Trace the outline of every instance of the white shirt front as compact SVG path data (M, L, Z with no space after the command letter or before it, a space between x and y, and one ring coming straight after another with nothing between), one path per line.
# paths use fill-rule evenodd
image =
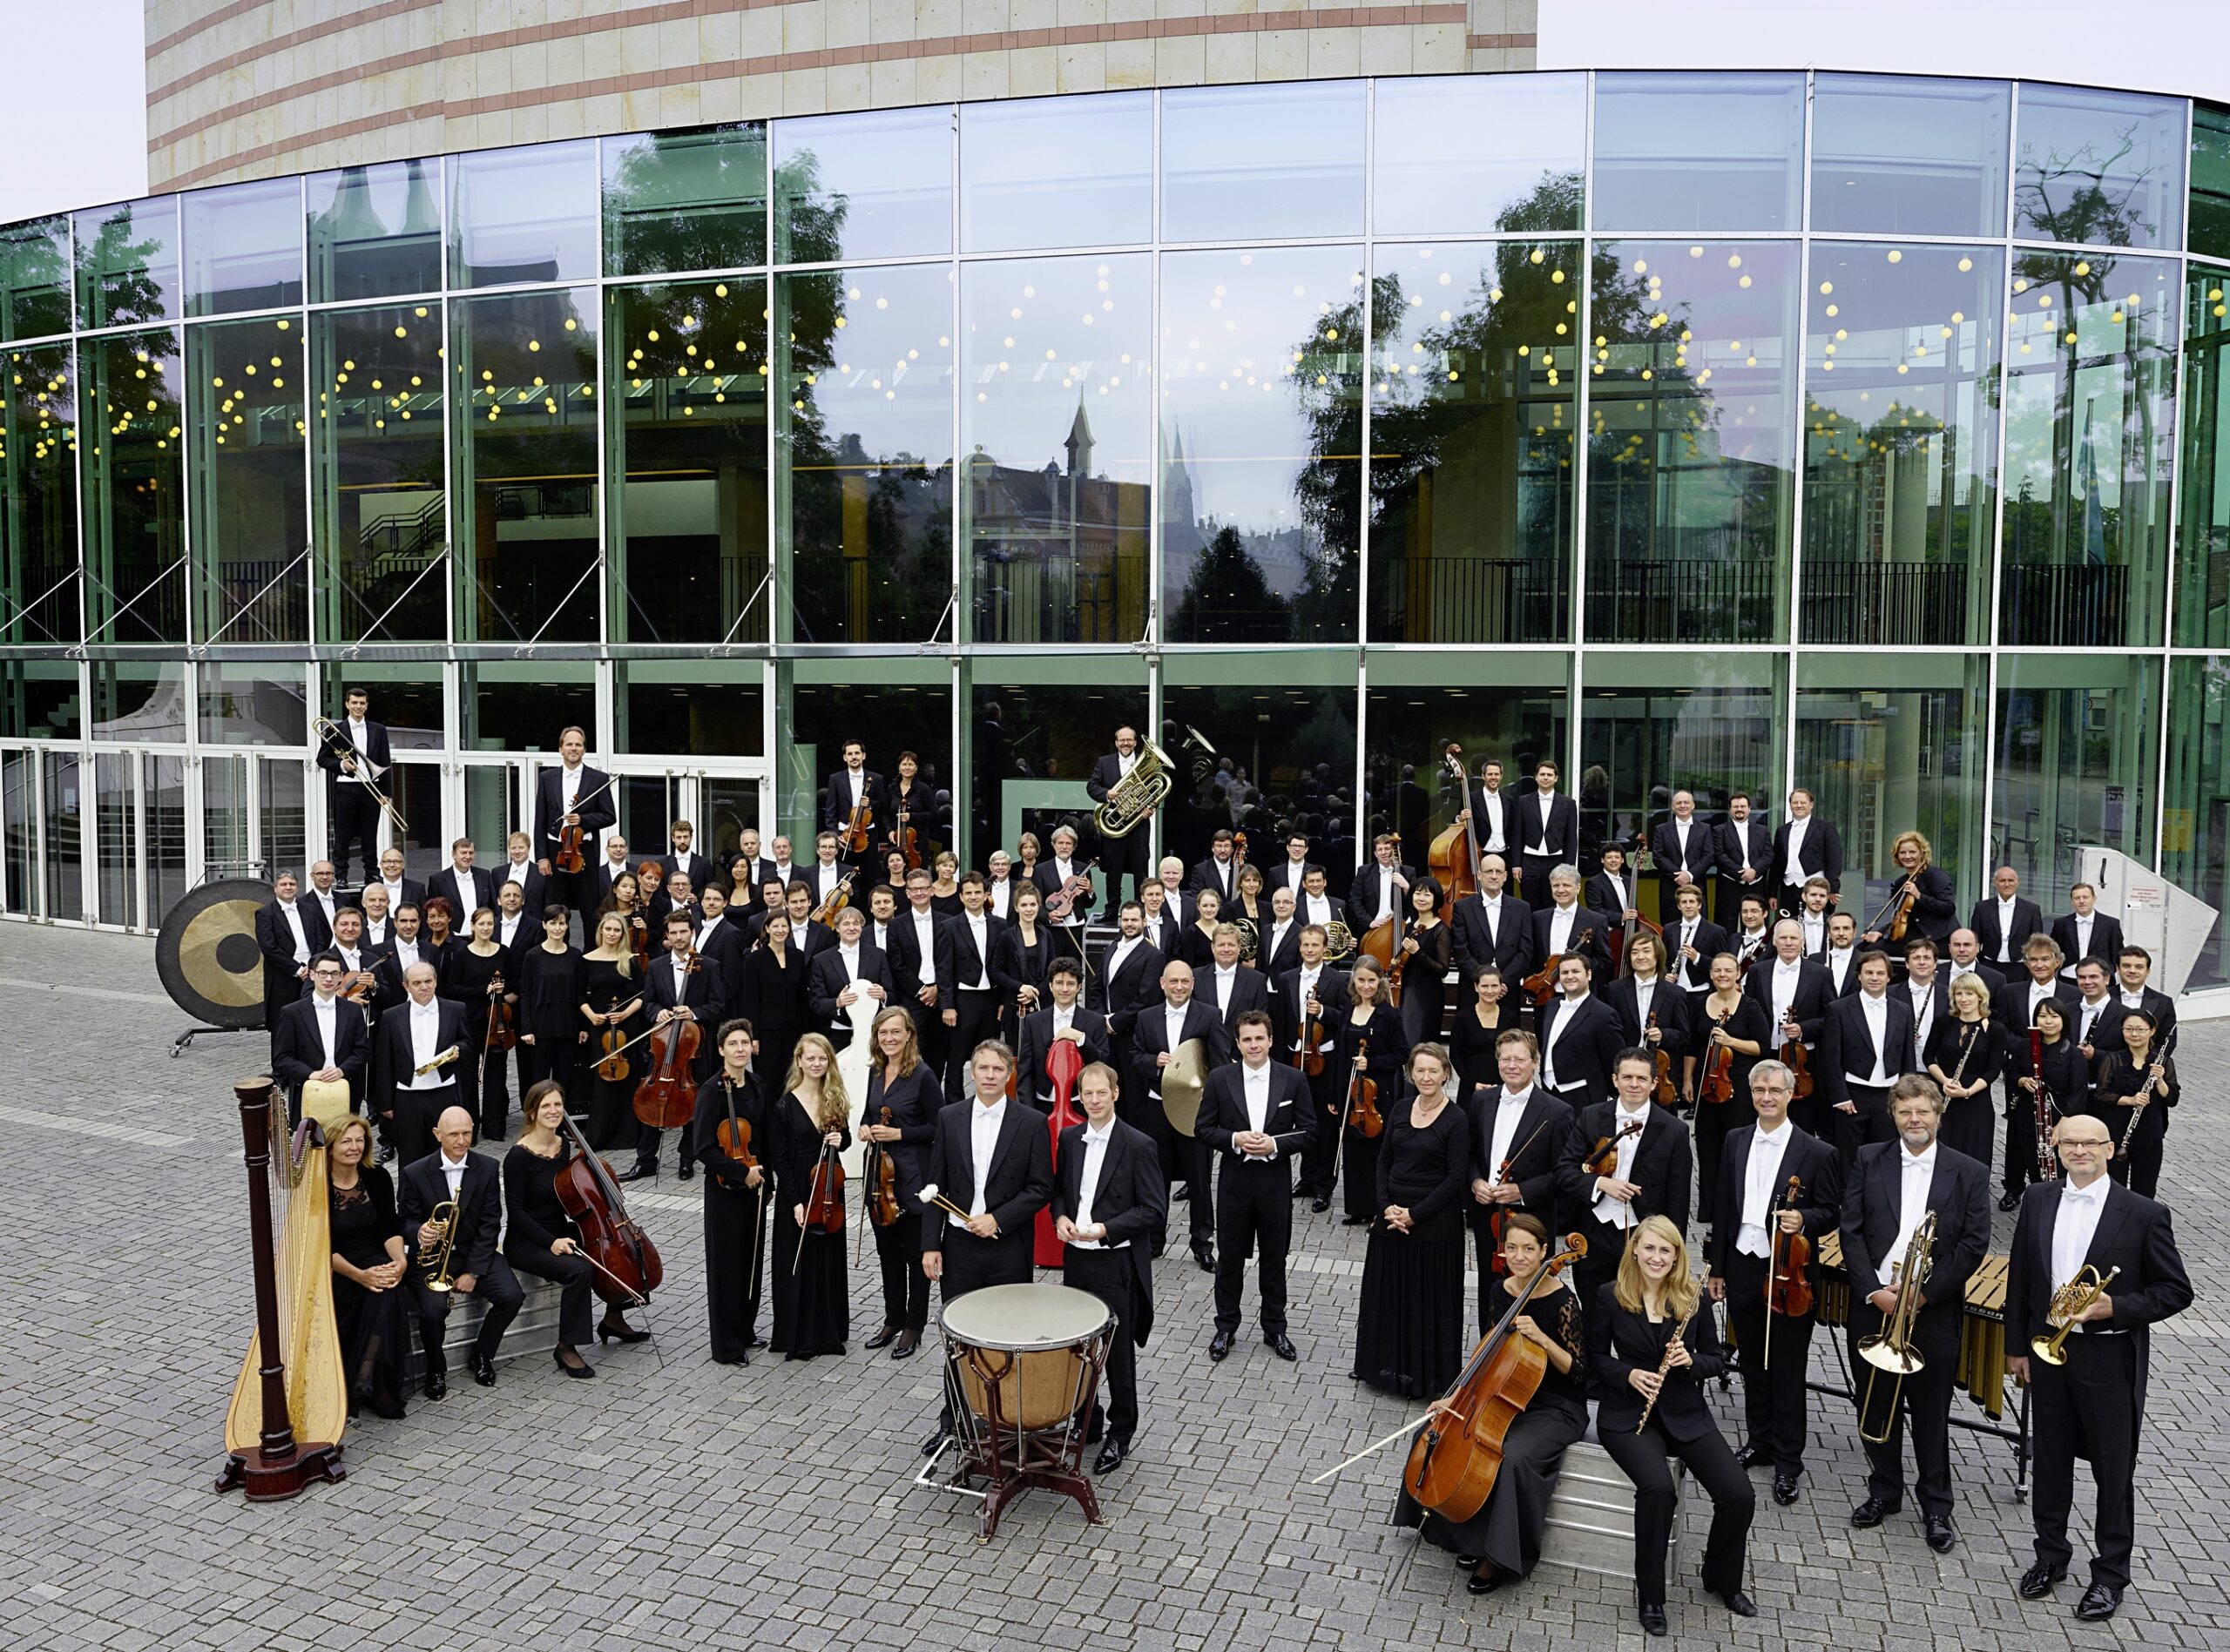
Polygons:
M561 799L563 805L562 813L573 813L578 812L578 802L585 775L585 765L571 765L561 764Z
M1915 1233L1926 1217L1936 1156L1936 1145L1933 1141L1926 1150L1916 1156L1900 1142L1900 1225L1887 1255L1876 1260L1883 1285L1889 1285L1890 1265L1901 1260Z
M505 874L505 880L524 886L527 883L529 874L534 868L530 860L520 860L508 863Z
M1305 894L1302 898L1304 921L1319 925L1328 925L1332 918L1330 899L1328 895Z
M1533 840L1525 846L1524 853L1531 857L1544 858L1551 853L1541 839L1545 838L1548 820L1556 795L1553 790L1536 792L1535 797L1539 807L1531 813L1534 829L1532 833Z
M1638 1023L1645 1035L1652 1011L1654 994L1658 986L1656 979L1636 976L1635 989Z
M1909 978L1907 983L1915 1019L1915 1046L1916 1059L1923 1060L1932 1027L1936 1000L1933 981L1923 984Z
M1693 947L1695 934L1702 920L1699 917L1680 920L1674 945L1674 954L1678 961L1677 981L1685 988L1699 988L1707 984L1703 977L1691 974L1692 963L1686 956L1687 950ZM1693 968L1700 968L1704 966L1700 962Z
M2037 982L2032 978L2030 983L2028 1000L2029 1015L2028 1021L2030 1025L2034 1025L2034 1013L2038 1004L2057 999L2056 988L2052 984Z
M843 867L835 863L823 864L816 862L814 872L817 906L826 900L843 877Z
M421 1006L412 1000L409 1012L409 1028L414 1070L402 1088L416 1090L428 1090L441 1088L449 1082L444 1069L436 1068L422 1073L416 1069L428 1067L443 1047L439 1044L439 1000Z
M2093 1028L2112 1001L2110 995L2104 995L2096 1001L2084 1000L2078 1007L2078 1032L2075 1042L2079 1044L2091 1042Z
M323 1054L323 1067L337 1066L336 1019L338 998L314 992L311 995L314 1012L321 1039Z
M1612 1115L1613 1133L1617 1135L1615 1170L1611 1173L1615 1179L1630 1180L1634 1162L1645 1129L1625 1134L1629 1126L1646 1119L1650 1102L1645 1096L1641 1108L1629 1111L1622 1098ZM1637 1218L1631 1202L1614 1199L1606 1193L1599 1194L1591 1207L1597 1220L1623 1230L1634 1224Z
M1781 1183L1780 1167L1792 1136L1791 1129L1785 1117L1779 1127L1769 1132L1761 1121L1756 1128L1749 1151L1735 1248L1740 1252L1759 1258L1769 1258L1773 1205Z
M1544 1039L1542 1053L1542 1075L1544 1084L1552 1090L1563 1089L1556 1077L1554 1056L1555 1048L1577 1015L1578 1009L1587 1001L1589 994L1582 993L1578 996L1564 999Z
M1298 972L1294 1007L1294 1023L1298 1033L1305 1032L1307 1001L1315 991L1321 972L1321 966L1312 968L1305 966ZM1298 1035L1291 1047L1297 1050L1302 1049L1302 1039Z
M1809 816L1801 819L1792 819L1788 823L1787 844L1787 869L1783 873L1784 883L1800 887L1816 868L1808 867L1803 859L1803 847L1808 833Z
M1815 954L1826 947L1826 918L1824 914L1815 914L1808 910L1799 915L1803 938L1803 952L1808 956Z
M1186 1009L1189 1005L1189 999L1186 1005L1172 1005L1165 1003L1166 1049L1173 1055L1183 1040L1182 1032ZM1158 1074L1152 1087L1157 1095L1159 1091L1159 1077Z
M389 892L390 914L405 903L402 880L382 879L382 885Z
M2081 961L2091 954L2091 936L2096 920L2095 911L2091 915L2077 915L2074 920L2077 945L2059 973L2064 976L2072 980Z
M1281 872L1288 888L1294 893L1297 900L1301 897L1307 865L1306 860L1294 861L1290 860Z
M1477 834L1482 853L1504 853L1507 846L1505 836L1504 799L1498 790L1482 790L1481 796L1481 813L1485 825Z
M1615 899L1615 910L1620 914L1634 907L1635 903L1630 895L1625 875L1605 869L1601 874L1612 887Z
M524 917L523 911L517 914L502 914L498 916L497 938L500 945L507 948L514 944L518 929Z
M2013 962L2012 954L2014 919L2016 900L2002 899L1997 901L1999 943L1997 960L2002 962Z
M1125 961L1143 942L1142 937L1125 937L1118 941L1109 955L1105 967L1105 976L1110 981L1119 972Z
M1294 920L1289 920L1280 922L1274 922L1267 945L1262 948L1260 955L1266 962L1278 954L1286 934L1294 927Z
M457 868L453 866L452 872L457 888L457 910L453 927L458 934L469 934L470 919L477 908L476 881L470 869Z
M1750 839L1749 823L1746 819L1741 821L1730 820L1728 824L1738 846L1740 870L1747 872L1754 869L1748 849L1748 843Z
M1113 1123L1112 1118L1106 1129L1087 1127L1083 1135L1084 1154L1075 1226L1087 1229L1094 1225L1093 1207L1098 1183L1105 1163L1107 1150L1112 1140ZM1118 1241L1110 1247L1097 1240L1072 1240L1070 1244L1082 1249L1093 1250L1126 1248L1130 1241Z
M281 911L292 933L294 943L294 958L297 964L306 963L310 956L303 920L296 902L281 903Z
M1887 993L1878 995L1861 990L1858 1001L1874 1045L1874 1056L1870 1074L1863 1076L1848 1070L1849 1064L1845 1062L1848 1082L1875 1088L1886 1087L1891 1081L1885 1069L1887 1008Z
M453 1202L459 1197L463 1180L470 1162L470 1157L452 1161L443 1151L441 1167L447 1182L449 1197Z
M1220 1015L1227 1019L1230 1011L1231 999L1238 973L1238 967L1234 965L1227 968L1219 965L1215 969L1213 976L1213 990Z
M1569 907L1554 907L1551 911L1549 929L1549 951L1551 955L1560 956L1570 949L1571 936L1578 914L1578 908L1575 906Z
M970 1116L970 1144L975 1187L969 1210L971 1217L986 1213L985 1192L993 1156L1006 1112L1006 1101L1003 1098L988 1108L978 1100L972 1107Z
M1378 869L1379 898L1372 920L1374 924L1389 920L1395 914L1397 896L1394 883L1395 873L1391 868L1381 865Z
M1846 988L1849 971L1855 962L1855 947L1838 948L1829 947L1824 957L1825 967L1828 969L1836 995L1841 995Z
M408 971L421 961L419 943L416 940L407 941L397 936L394 945L394 954L399 974L406 979Z
M329 934L337 911L337 903L334 893L331 890L320 891L313 887L309 893L309 898L318 902L324 917Z
M366 780L370 765L368 758L368 724L364 719L349 718L346 725L353 748L360 759L355 772L351 773L344 770L338 777L344 783L362 784Z
M979 991L990 991L991 984L988 977L988 960L989 951L988 919L983 914L963 914L976 945L979 962L975 980L960 983L964 987Z
M865 772L862 768L858 770L847 769L846 772L847 785L850 793L853 809L855 810L865 795Z
M1003 880L987 880L987 909L993 915L1004 919L1010 915L1010 909L1015 880L1011 877Z
M1260 1134L1267 1130L1270 1104L1270 1065L1266 1060L1260 1068L1241 1064L1242 1089L1250 1130Z
M909 908L916 934L920 957L928 964L934 961L934 935L936 915L934 909L920 910Z
M2124 1007L2130 1009L2140 1009L2144 1008L2144 996L2142 989L2123 989L2118 995L2119 999Z
M2085 1189L2078 1189L2071 1180L2063 1182L2051 1244L2052 1276L2050 1283L2054 1289L2073 1279L2085 1265L2105 1202L2112 1178L2102 1173ZM2081 1334L2110 1328L2112 1321L2080 1326Z
M1793 963L1776 959L1769 985L1772 997L1774 1026L1775 1030L1788 1019L1794 995L1801 978L1801 959Z
M1515 1142L1517 1129L1533 1089L1530 1086L1524 1091L1513 1093L1504 1088L1499 1093L1490 1136L1490 1159L1493 1180L1498 1183L1501 1177L1501 1168L1510 1159Z

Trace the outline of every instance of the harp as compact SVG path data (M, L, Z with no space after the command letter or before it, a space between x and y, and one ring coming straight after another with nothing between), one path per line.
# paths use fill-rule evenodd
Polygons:
M347 1394L333 1302L325 1138L314 1119L288 1134L284 1096L267 1076L236 1084L248 1179L251 1250L257 1320L227 1413L225 1433L228 1460L215 1489L243 1488L250 1501L290 1498L311 1483L343 1478L339 1459L347 1415Z

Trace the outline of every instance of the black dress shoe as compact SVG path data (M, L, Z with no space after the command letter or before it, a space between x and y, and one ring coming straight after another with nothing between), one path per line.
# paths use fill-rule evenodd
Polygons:
M657 1178L658 1170L654 1163L647 1165L639 1162L617 1176L614 1180L623 1183L630 1183L639 1180Z
M2075 1616L2084 1621L2097 1622L2111 1618L2118 1609L2122 1599L2121 1593L2103 1583L2093 1582L2085 1591L2074 1612Z
M1639 1609L1639 1622L1646 1633L1653 1637L1662 1637L1667 1634L1667 1622L1665 1609L1662 1605L1642 1604Z
M765 1339L754 1332L747 1336L744 1345L747 1351L763 1348L766 1345Z
M487 1354L476 1352L471 1359L470 1367L475 1382L483 1387L494 1386L496 1380L496 1371L492 1358Z
M1373 1218L1366 1216L1348 1216L1341 1218L1341 1225L1347 1227L1358 1227L1369 1225Z
M1328 1211L1330 1205L1330 1198L1326 1196L1319 1196L1312 1199L1310 1207L1313 1212L1322 1213Z
M1897 1512L1897 1507L1870 1496L1853 1511L1848 1520L1852 1528L1868 1529L1880 1526L1889 1515Z
M1220 1361L1226 1358L1232 1350L1233 1338L1231 1332L1219 1329L1213 1337L1208 1352L1212 1361Z
M1192 1248L1193 1255L1198 1265L1204 1271L1213 1274L1217 1267L1213 1246L1206 1242L1196 1242Z
M2001 1197L1997 1203L1997 1210L2002 1212L2009 1212L2017 1209L2021 1201L2021 1195L2008 1191Z
M1476 1569L1481 1563L1483 1557L1467 1554L1458 1554L1455 1557L1456 1566L1461 1570L1468 1573Z
M1924 1520L1925 1540L1929 1548L1939 1554L1949 1554L1956 1546L1958 1539L1951 1519L1945 1516L1928 1516Z
M864 1340L862 1346L870 1351L879 1349L889 1345L895 1340L899 1333L899 1328L886 1322L871 1336Z
M1285 1332L1281 1331L1274 1333L1266 1333L1265 1339L1266 1345L1280 1358L1289 1362L1297 1361L1299 1356L1297 1349Z
M1121 1465L1128 1451L1128 1441L1121 1437L1111 1435L1107 1437L1094 1460L1093 1469L1095 1475L1105 1475Z
M430 1400L438 1401L445 1397L447 1391L445 1374L441 1372L429 1372L424 1379L423 1389L426 1398Z
M406 1409L401 1400L391 1396L382 1398L375 1394L369 1402L371 1410L375 1415L384 1419L401 1419L406 1416Z
M1769 1465L1774 1461L1772 1448L1757 1443L1746 1444L1738 1453L1736 1459L1740 1466L1747 1469Z
M565 1350L553 1351L553 1359L558 1366L569 1379L587 1379L595 1377L594 1369L583 1359L577 1352L572 1354L572 1363L568 1363Z
M616 1340L625 1345L634 1345L648 1340L651 1334L648 1331L633 1328L607 1314L597 1325L597 1333L600 1342Z
M1485 1595L1492 1593L1501 1586L1502 1577L1485 1563L1482 1561L1466 1581L1466 1591L1474 1595Z
M890 1357L895 1361L911 1357L919 1348L920 1333L911 1329L907 1329L900 1333L893 1345Z
M2064 1580L2066 1574L2065 1568L2038 1561L2024 1573L2017 1584L2017 1592L2021 1598L2031 1600L2041 1598L2050 1594L2056 1584Z
M375 1158L375 1163L383 1166L393 1163L396 1156L395 1150L388 1144L382 1143L378 1148Z
M922 1442L920 1453L925 1457L935 1457L944 1445L949 1437L948 1432L941 1426Z
M684 1158L679 1164L677 1175L679 1180L686 1182L693 1178L696 1173L696 1165L693 1160Z
M1773 1481L1772 1493L1774 1502L1783 1507L1794 1506L1799 1500L1799 1482L1795 1477L1776 1474Z
M1758 1614L1758 1608L1747 1595L1739 1588L1724 1591L1713 1591L1731 1613L1740 1617L1755 1617Z

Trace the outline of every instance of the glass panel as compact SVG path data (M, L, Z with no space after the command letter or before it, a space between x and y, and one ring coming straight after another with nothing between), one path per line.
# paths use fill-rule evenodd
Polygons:
M1573 509L1580 254L1578 243L1512 244L1379 247L1375 276L1370 634L1373 640L1468 643L1567 639Z
M1794 396L1797 248L1781 244L1599 243L1595 250L1591 323L1595 349L1590 434L1587 636L1599 641L1767 641L1785 635L1792 456L1788 414Z
M476 864L496 869L509 862L508 839L513 832L531 832L531 818L523 813L519 801L519 776L523 765L474 764L464 767L463 778L465 813L465 834L475 839Z
M1812 195L1810 225L1814 232L1927 235L2003 235L2005 213L2011 89L2006 82L1921 79L1909 77L1821 74L1815 78L1812 119Z
M611 641L649 644L764 642L772 603L767 588L767 327L765 279L731 281L609 289L606 297L613 347L608 356L609 392L625 414L611 427L611 470L623 483L612 493Z
M993 849L1003 848L1018 859L1022 833L1034 833L1044 859L1051 858L1051 833L1064 822L1078 831L1080 857L1090 858L1098 848L1086 782L1100 754L1114 750L1113 732L1120 725L1145 728L1148 704L1144 663L1125 656L1093 665L1087 682L1078 682L1073 660L980 657L969 666L970 862L983 867ZM1191 806L1194 795L1181 771L1168 810ZM1189 758L1172 750L1180 771L1189 770ZM1201 781L1210 782L1214 761L1202 765Z
M187 737L186 666L180 661L128 660L93 660L91 670L91 738L97 741L184 743Z
M73 215L76 246L78 327L86 328L173 319L179 314L179 270L176 198L166 196L78 212Z
M267 758L256 759L259 772L259 826L263 858L270 869L290 868L307 884L307 863L305 801L305 763L299 759Z
M952 250L954 112L949 105L780 120L774 126L775 259L785 264L948 253Z
M312 442L315 535L320 563L318 637L324 641L441 640L446 630L445 586L436 570L449 549L444 488L443 335L436 303L314 314L310 319L312 377L320 392Z
M184 642L186 638L186 582L182 493L183 448L179 390L180 361L175 328L84 341L79 346L84 408L94 438L82 467L88 640L103 643Z
M1362 286L1357 248L1328 247L1172 254L1163 260L1161 492L1163 635L1179 642L1345 641L1355 638L1360 509Z
M2010 334L2000 642L2009 645L2141 646L2159 644L2166 578L2174 422L2177 265L2168 260L2024 253L2015 260Z
M725 882L726 868L739 850L743 830L759 830L760 816L760 787L756 780L726 780L708 778L700 782L699 812L693 824L695 827L694 845L711 860Z
M560 281L594 278L598 270L597 145L591 140L454 155L449 161L451 192L451 285L464 287L534 281Z
M930 266L787 276L777 281L777 371L784 405L778 409L779 521L797 641L919 641L938 627L951 593L952 320L953 273L949 266Z
M758 757L764 750L762 708L764 669L757 661L686 660L622 660L614 664L615 748L618 752L725 758Z
M67 217L53 217L0 228L0 342L65 334L71 327L71 225Z
M388 725L391 750L436 750L443 746L443 670L436 664L368 662L361 659L327 668L322 676L322 691L328 699L323 713L336 719L345 715L346 695L352 686L367 691L369 717Z
M129 753L96 756L96 850L99 922L142 927L139 870L141 852L136 818L138 812L137 787L133 782L135 759Z
M179 198L185 251L186 314L196 316L299 306L303 298L304 224L301 181L289 177L186 193Z
M309 731L306 699L306 670L302 665L235 660L203 662L197 680L199 738L205 742L303 748L309 743Z
M2014 235L2017 238L2108 246L2176 248L2181 244L2185 198L2186 102L2183 99L2024 82L2020 90L2017 131Z
M1145 242L1152 239L1152 93L1133 92L962 105L960 108L962 251L978 252Z
M1284 858L1283 840L1298 832L1309 839L1309 859L1327 867L1328 892L1342 899L1360 863L1355 836L1356 691L1352 655L1232 653L1173 657L1165 665L1160 745L1176 763L1189 765L1199 749L1187 738L1194 732L1214 750L1217 764L1205 781L1175 792L1159 816L1160 852L1191 864L1208 857L1214 831L1226 827L1247 833L1249 860L1273 866Z
M0 661L0 737L17 738L70 739L78 738L80 731L79 673L76 663L66 660L18 660Z
M149 920L157 924L186 893L186 816L183 757L149 755L143 757L143 772L147 778L144 832L148 855L150 901Z
M1886 900L1899 873L1890 853L1896 836L1916 830L1929 841L1932 862L1951 874L1956 888L1972 893L1986 887L1989 875L1980 863L1987 661L1981 657L1909 653L1837 654L1799 656L1795 768L1800 783L1814 792L1818 814L1836 825L1846 858L1845 908L1862 905L1861 923Z
M902 754L913 753L927 810L910 818L926 866L938 853L956 847L952 806L956 772L951 747L950 669L941 664L859 660L785 665L780 705L793 708L792 719L777 719L777 832L790 838L796 862L812 864L814 835L824 813L826 777L840 766L842 744L848 739L863 739L868 769L895 780ZM762 852L774 858L775 847L770 838Z
M1985 644L1995 516L1996 429L2004 255L1997 248L1891 247L1821 242L1812 246L1807 300L1804 537L1801 612L1804 642L1864 646Z
M674 782L668 777L629 775L617 779L618 836L627 845L626 861L632 866L663 854L670 842L669 826L679 813L674 806ZM603 844L607 853L613 839L606 836Z
M456 640L585 641L598 635L598 593L592 576L598 556L597 418L594 400L598 317L595 290L586 287L460 302L452 307L450 355L459 415L454 448L452 547L457 559Z
M519 752L557 752L563 729L571 725L592 732L595 728L595 664L585 661L549 662L475 662L463 666L461 745L467 750Z
M1786 666L1779 654L1591 654L1585 664L1581 732L1581 772L1576 786L1583 845L1591 862L1593 846L1612 839L1629 845L1668 816L1673 791L1686 789L1694 796L1698 814L1722 819L1729 793L1740 789L1750 793L1754 819L1778 813L1781 742L1787 712Z
M1540 233L1582 228L1587 87L1584 74L1545 74L1383 78L1375 84L1373 228L1379 236L1503 232Z
M2000 657L1998 678L1990 866L2010 866L2021 874L2022 889L2050 914L2065 910L2078 846L2106 846L2151 864L2159 726L2160 664L2158 659L2128 655L2008 654Z
M84 920L81 762L75 753L49 750L44 755L44 800L45 812L43 858L45 887L44 912L49 920L72 922Z
M69 345L64 343L10 351L6 373L0 380L0 640L29 644L78 642L82 636L76 480L77 408L76 374Z
M28 916L35 912L37 895L34 873L38 862L34 759L29 752L0 752L0 826L4 826L6 912Z
M1443 768L1450 744L1459 746L1462 765L1475 785L1483 763L1498 761L1515 783L1512 793L1531 790L1533 768L1543 756L1562 763L1568 748L1570 656L1560 653L1511 653L1497 656L1492 688L1478 685L1478 661L1472 656L1374 651L1368 656L1364 739L1369 837L1390 829L1402 838L1402 861L1422 871L1429 866L1431 843L1463 806L1456 781ZM1281 855L1276 846L1265 846L1252 857L1274 864Z
M407 875L420 882L449 862L449 841L456 833L446 830L441 800L441 772L437 763L398 760L389 772L389 794L407 825L407 831L397 834L391 818L382 815L379 823L379 839L382 846L397 846L403 850Z
M2191 181L2187 228L2189 250L2195 254L2230 259L2230 108L2194 103L2192 113Z
M2215 654L2201 658L2179 658L2171 661L2166 796L2162 842L2162 871L2166 879L2220 910L2226 905L2226 862L2230 862L2230 765L2226 765L2226 707L2230 705L2230 658ZM2230 985L2230 927L2216 923L2193 960L2186 989Z
M1596 86L1592 222L1597 227L1623 231L1793 231L1800 227L1801 161L1803 152L1805 86L1802 75L1649 72L1599 74Z
M1162 240L1172 242L1361 234L1364 222L1365 83L1355 81L1172 89L1161 93Z
M246 758L205 754L199 760L202 782L203 879L238 877L265 878L267 863L251 857Z
M2177 564L2176 641L2186 645L2213 645L2230 642L2230 381L2225 379L2230 341L2229 272L2193 265L2186 280L2184 333L2185 401Z
M1009 643L1129 643L1145 635L1149 592L1148 547L1152 476L1150 257L1136 254L1100 259L1037 260L965 265L962 287L962 448L969 455L961 504L969 566L972 635L979 641Z
M187 408L195 480L192 543L196 574L196 640L234 644L308 640L308 523L303 441L302 320L281 316L190 328Z
M606 273L628 275L728 268L767 261L767 147L765 123L745 124L605 138L603 152Z
M442 286L442 162L436 158L348 167L306 178L310 298L314 303L436 292Z

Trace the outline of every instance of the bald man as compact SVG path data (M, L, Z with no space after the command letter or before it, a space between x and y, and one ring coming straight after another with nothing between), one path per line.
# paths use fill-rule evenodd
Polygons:
M436 1401L446 1395L445 1320L453 1303L477 1297L486 1306L472 1345L470 1362L476 1382L486 1387L495 1384L494 1357L505 1330L520 1310L524 1291L497 1248L503 1213L503 1191L497 1162L470 1150L475 1129L474 1117L461 1106L450 1105L439 1112L434 1128L435 1150L404 1164L398 1193L398 1212L410 1259L405 1276L425 1355L424 1393ZM428 1283L444 1271L454 1288L446 1293L431 1290ZM456 1207L437 1223L433 1213L445 1203Z
M381 1015L374 1035L372 1107L402 1164L409 1165L432 1151L438 1116L460 1101L457 1076L465 1043L465 1008L458 1002L437 997L435 966L423 961L411 964L403 974L405 998Z
M1184 961L1172 959L1166 963L1159 977L1160 1001L1139 1008L1130 1031L1132 1074L1125 1088L1132 1124L1156 1140L1167 1180L1186 1183L1192 1251L1202 1271L1213 1273L1215 1220L1210 1190L1210 1160L1198 1136L1179 1132L1172 1123L1163 1102L1163 1078L1177 1051L1186 1041L1199 1040L1203 1051L1202 1078L1233 1060L1233 1042L1214 1004L1193 996L1194 973Z

